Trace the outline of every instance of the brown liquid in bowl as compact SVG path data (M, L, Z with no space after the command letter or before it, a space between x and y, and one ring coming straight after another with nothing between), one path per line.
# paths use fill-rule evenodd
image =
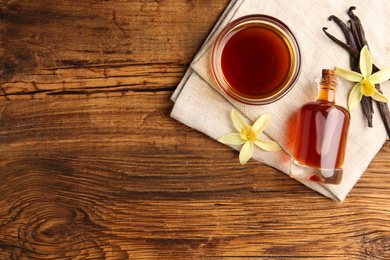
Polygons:
M284 88L292 73L292 52L291 47L283 34L271 26L264 24L263 25L251 26L245 27L231 35L227 41L222 51L221 60L221 66L223 75L232 91L240 95L249 98L266 98L274 95Z

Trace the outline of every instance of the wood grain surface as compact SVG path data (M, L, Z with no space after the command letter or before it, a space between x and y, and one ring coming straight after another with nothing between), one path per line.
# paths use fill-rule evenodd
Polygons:
M338 204L314 192L274 169L252 160L244 166L238 165L236 152L181 124L169 117L173 104L170 97L197 51L228 3L228 0L135 1L93 0L72 1L68 0L2 0L0 6L0 259L282 259L390 259L390 222L389 141L384 145L344 203Z

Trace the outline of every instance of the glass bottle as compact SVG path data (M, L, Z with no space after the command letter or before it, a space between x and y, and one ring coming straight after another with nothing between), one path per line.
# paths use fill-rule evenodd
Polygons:
M343 168L350 117L348 110L335 104L335 91L337 84L337 71L333 70L325 69L322 72L322 77L319 83L319 93L316 102L305 103L299 110L297 120L295 137L292 152L291 177L298 179L302 179L331 184L338 184L342 181Z

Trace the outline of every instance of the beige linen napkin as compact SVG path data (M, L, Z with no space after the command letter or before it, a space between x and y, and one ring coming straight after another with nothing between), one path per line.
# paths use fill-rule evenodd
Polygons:
M362 21L366 31L366 37L369 43L373 62L381 69L390 67L390 26L387 22L387 18L390 11L390 2L378 0L370 1L346 1L324 0L320 1L282 0L269 1L247 0L233 0L228 6L213 30L198 53L172 98L175 103L171 116L181 122L206 134L214 139L235 131L230 118L230 113L233 108L239 111L251 125L261 114L271 113L271 119L262 138L271 138L277 141L282 147L284 151L272 152L266 152L256 148L252 158L288 174L290 170L290 155L293 134L294 116L301 105L307 102L316 100L317 94L317 85L314 80L321 76L321 70L325 68L332 69L336 66L349 69L349 56L347 52L327 38L322 31L322 27L329 27L328 31L340 38L344 39L342 32L333 22L328 21L328 17L333 14L345 21L349 20L347 13L348 8L353 5L357 7L355 12ZM294 89L281 99L273 104L262 106L250 106L239 103L222 94L218 89L211 73L210 64L211 48L217 35L228 23L237 18L245 15L258 13L274 16L287 24L294 33L300 43L303 59L303 66L302 73ZM302 181L303 184L336 201L342 202L368 166L375 155L383 145L387 137L379 112L374 114L374 128L368 128L360 106L351 113L351 121L343 179L340 185L331 185ZM337 88L336 102L340 105L347 107L347 96L354 83L343 81ZM382 88L385 95L390 96L389 83L383 83ZM239 163L237 158L237 167L242 167ZM240 147L231 146L236 150ZM376 104L373 109L377 110Z

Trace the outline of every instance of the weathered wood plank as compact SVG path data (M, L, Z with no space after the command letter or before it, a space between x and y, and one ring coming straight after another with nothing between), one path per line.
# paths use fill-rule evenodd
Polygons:
M60 0L37 1L3 0L0 6L0 259L231 259L257 257L261 259L277 258L338 259L389 259L390 199L388 178L390 143L386 143L343 204L338 204L316 193L268 166L252 161L243 166L237 164L237 152L171 119L169 114L173 104L169 98L201 44L229 0L160 1Z
M177 85L196 52L206 37L229 0L211 1L96 1L85 0L81 1L54 0L44 1L17 1L5 0L0 5L0 88L0 98L9 100L39 98L58 98L63 96L76 95L76 97L98 97L108 95L122 95L134 89L163 89L172 88Z
M70 67L45 69L31 76L32 80L13 80L2 84L0 94L0 99L7 100L38 99L86 98L97 97L124 96L130 95L135 91L161 91L174 90L184 74L188 66L183 64L157 63L152 64L125 64L89 66L80 68Z

